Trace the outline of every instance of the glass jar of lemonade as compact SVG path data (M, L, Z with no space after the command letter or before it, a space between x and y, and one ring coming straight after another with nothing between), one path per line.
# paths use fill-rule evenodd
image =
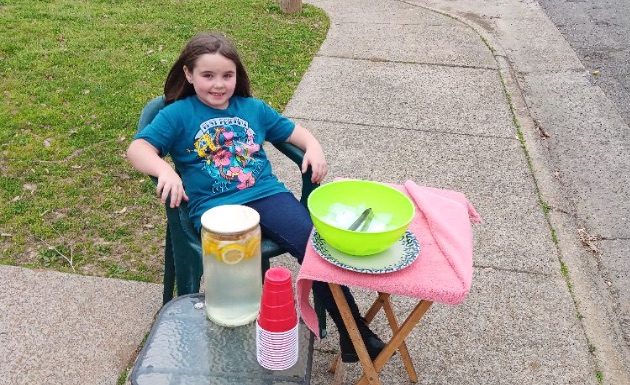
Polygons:
M261 233L259 223L260 218L258 213L253 209L246 206L236 205L223 205L208 210L201 216L204 285L206 312L209 319L218 324L225 326L237 326L246 324L255 320L259 311L262 286L261 257Z

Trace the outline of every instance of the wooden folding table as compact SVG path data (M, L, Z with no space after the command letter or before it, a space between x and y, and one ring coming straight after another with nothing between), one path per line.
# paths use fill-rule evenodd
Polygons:
M406 338L434 302L454 305L463 302L471 288L473 267L472 263L473 241L471 223L479 223L481 219L463 195L458 192L418 186L411 181L402 185L392 185L411 197L416 205L416 214L409 228L419 242L420 252L412 263L403 267L366 272L346 265L332 262L330 256L322 256L314 247L313 240L318 241L313 233L297 278L296 287L299 309L305 324L318 336L317 317L308 298L313 281L328 282L365 373L357 384L379 384L378 373L397 349L400 353L411 382L416 382L418 377L404 342ZM378 293L378 297L366 314L366 320L371 321L379 310L383 309L394 335L382 353L372 362L369 357L339 285L362 288ZM418 299L418 303L404 321L399 325L390 302L390 295L400 295Z

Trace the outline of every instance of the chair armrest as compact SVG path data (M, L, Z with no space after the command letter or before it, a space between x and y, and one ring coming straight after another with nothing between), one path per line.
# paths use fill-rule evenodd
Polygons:
M294 145L287 142L283 142L281 143L272 143L276 148L295 163L300 171L301 172L302 163L304 156L304 151ZM313 190L320 185L311 181L312 175L312 169L309 167L306 173L302 173L302 189L300 202L307 208L307 201L308 197Z

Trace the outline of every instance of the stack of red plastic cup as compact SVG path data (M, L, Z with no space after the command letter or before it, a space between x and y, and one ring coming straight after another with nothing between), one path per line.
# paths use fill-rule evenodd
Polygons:
M273 267L266 272L263 286L260 310L256 330L257 360L262 367L272 370L284 370L290 368L298 361L298 319L296 310L292 285L291 273L288 269L280 267Z

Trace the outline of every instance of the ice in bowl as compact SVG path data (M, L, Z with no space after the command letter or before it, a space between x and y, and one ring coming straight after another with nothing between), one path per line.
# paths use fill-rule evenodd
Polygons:
M340 203L333 203L330 207L328 212L322 220L336 227L348 229L368 208L367 205L363 204L354 206L345 205ZM373 213L373 216L369 222L367 228L360 230L367 232L379 232L396 229L394 225L390 225L393 215L389 213Z

